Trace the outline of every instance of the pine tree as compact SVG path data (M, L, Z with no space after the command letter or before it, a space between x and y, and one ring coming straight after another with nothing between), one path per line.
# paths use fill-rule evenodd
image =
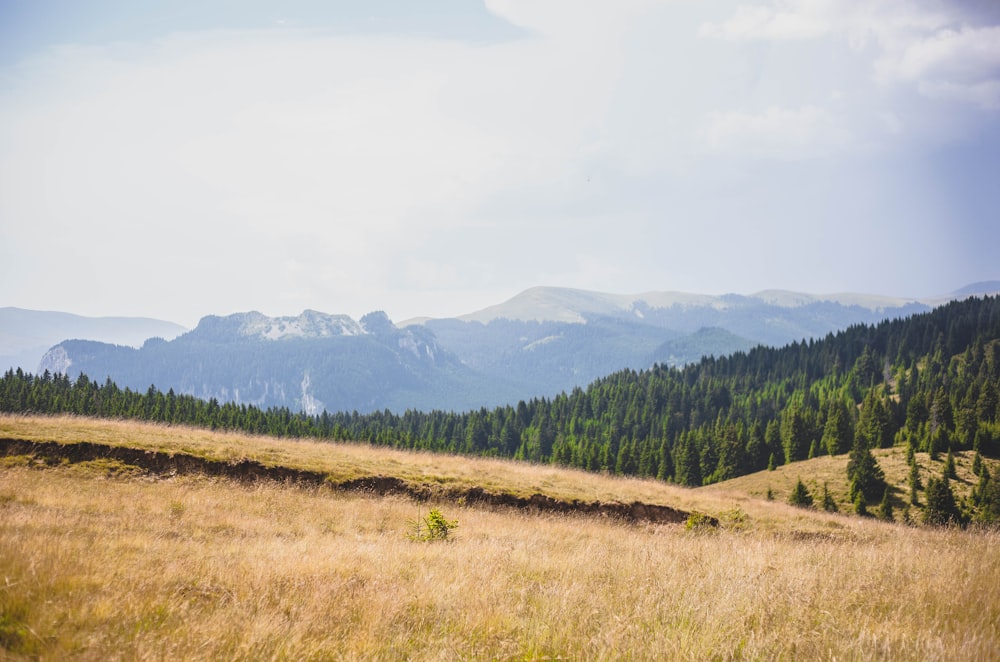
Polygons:
M781 429L781 435L786 463L789 463L806 459L809 453L810 441L808 434L808 427L805 415L800 406L794 404L784 413Z
M850 454L850 458L847 467L847 475L851 488L851 497L854 498L856 491L860 491L866 500L873 500L879 497L885 488L884 474L871 451L856 442Z
M915 524L910 508L910 504L905 504L901 514L903 523L909 526L911 526Z
M984 465L976 496L977 506L976 517L977 521L993 524L1000 523L1000 480L993 479Z
M962 524L962 518L949 483L947 477L938 478L932 477L928 479L925 495L926 501L923 517L924 523L933 525Z
M949 449L946 459L944 469L944 476L950 479L956 480L957 476L954 456L951 450Z
M865 517L869 516L865 499L863 494L859 491L855 493L853 501L855 513L860 516Z
M877 513L878 518L887 521L894 521L894 516L893 509L890 498L890 488L887 486L884 491Z
M853 423L850 417L850 413L845 402L839 398L831 399L822 437L822 443L825 447L828 454L835 455L849 452L854 434Z
M910 504L917 505L919 501L918 491L922 487L919 475L918 465L914 462L910 466L908 482L910 490Z
M823 486L822 505L823 509L828 512L838 512L838 507L835 501L829 493L826 482Z
M789 498L789 503L795 506L807 508L812 507L813 503L813 499L806 486L802 483L801 479L799 479Z

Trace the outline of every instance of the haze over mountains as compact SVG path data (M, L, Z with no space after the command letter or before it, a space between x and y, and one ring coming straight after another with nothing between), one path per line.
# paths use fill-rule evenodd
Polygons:
M181 325L157 319L133 317L88 317L62 312L28 310L4 306L0 311L0 367L5 370L9 367L19 367L26 371L35 372L42 357L49 348L65 339L80 338L96 340L108 343L137 347L150 337L174 338L187 330Z
M645 369L656 363L679 365L710 355L725 355L761 344L778 346L860 324L923 312L950 299L1000 292L1000 281L973 284L948 295L916 299L850 294L820 296L775 290L749 295L702 295L673 292L620 295L562 288L534 287L503 303L452 319L419 319L393 324L383 312L371 313L356 321L347 316L308 311L293 317L269 317L257 312L204 317L195 329L169 340L154 337L139 347L98 333L69 335L44 354L36 369L102 379L109 377L121 386L144 390L150 386L206 398L307 411L360 411L420 409L465 410L565 392L622 368ZM129 328L157 328L151 336L176 336L177 325L137 327L134 321ZM7 322L0 354L7 362ZM31 334L21 325L21 337Z

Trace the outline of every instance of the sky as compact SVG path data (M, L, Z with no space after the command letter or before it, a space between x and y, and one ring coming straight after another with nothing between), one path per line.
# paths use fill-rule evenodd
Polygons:
M277 317L310 309L353 316L381 309L397 322L418 316L454 317L498 303L534 285L562 286L624 294L669 290L716 294L782 289L819 294L847 291L921 298L1000 276L1000 3L990 0L620 0L264 1L0 0L0 305L102 316L151 316L193 327L202 316L256 310Z

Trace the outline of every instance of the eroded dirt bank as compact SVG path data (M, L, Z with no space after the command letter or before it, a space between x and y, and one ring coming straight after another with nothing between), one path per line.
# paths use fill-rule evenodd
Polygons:
M380 495L400 495L420 500L434 499L542 512L574 513L619 519L630 522L683 523L690 513L666 506L640 503L565 501L537 493L528 497L486 491L480 487L450 488L409 483L396 477L376 475L338 482L325 473L278 466L267 466L254 460L244 459L234 462L219 461L182 453L170 453L85 442L66 444L5 438L0 440L0 456L29 455L49 463L69 462L73 463L105 459L116 460L159 476L183 474L198 474L221 477L242 482L265 480L308 486L325 486L335 490L358 492Z

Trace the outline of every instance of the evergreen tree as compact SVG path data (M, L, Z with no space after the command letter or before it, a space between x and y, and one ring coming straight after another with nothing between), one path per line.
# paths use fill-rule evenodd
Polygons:
M987 468L984 466L978 487L976 491L976 504L977 508L976 521L994 525L1000 524L1000 481L992 478Z
M943 472L945 477L953 480L957 479L955 460L952 452L950 448L946 457L945 464Z
M928 479L925 495L926 501L923 517L924 523L932 525L962 524L962 517L957 505L947 477L938 478L932 477Z
M910 508L910 504L905 504L901 514L902 519L903 523L908 526L912 526L915 522L912 515Z
M826 421L821 442L829 455L837 455L848 452L851 448L854 432L849 410L846 403L841 398L833 398L830 402Z
M793 404L786 412L783 418L781 430L781 435L786 463L807 459L810 443L808 426L805 415L801 407Z
M918 490L922 487L919 475L918 465L914 461L910 466L908 481L910 492L910 503L916 506L919 502Z
M782 463L784 456L780 425L777 419L771 419L767 424L765 430L765 445L769 452L769 470Z
M890 488L887 486L884 491L877 513L878 518L888 521L894 521L894 515L890 497Z
M855 513L860 516L865 517L869 516L869 514L864 496L859 490L854 496L853 501Z
M813 499L806 486L802 483L801 479L799 479L789 498L789 503L795 506L807 508L812 507L813 503Z
M822 505L824 511L831 512L838 512L839 509L835 501L828 491L827 485L825 482L823 486Z
M851 452L847 468L847 476L850 486L852 501L859 491L867 502L879 497L885 488L884 474L871 451L866 448L862 448L857 442Z
M862 404L857 425L855 429L855 443L867 448L879 448L891 446L894 433L888 409L874 388L869 390Z

